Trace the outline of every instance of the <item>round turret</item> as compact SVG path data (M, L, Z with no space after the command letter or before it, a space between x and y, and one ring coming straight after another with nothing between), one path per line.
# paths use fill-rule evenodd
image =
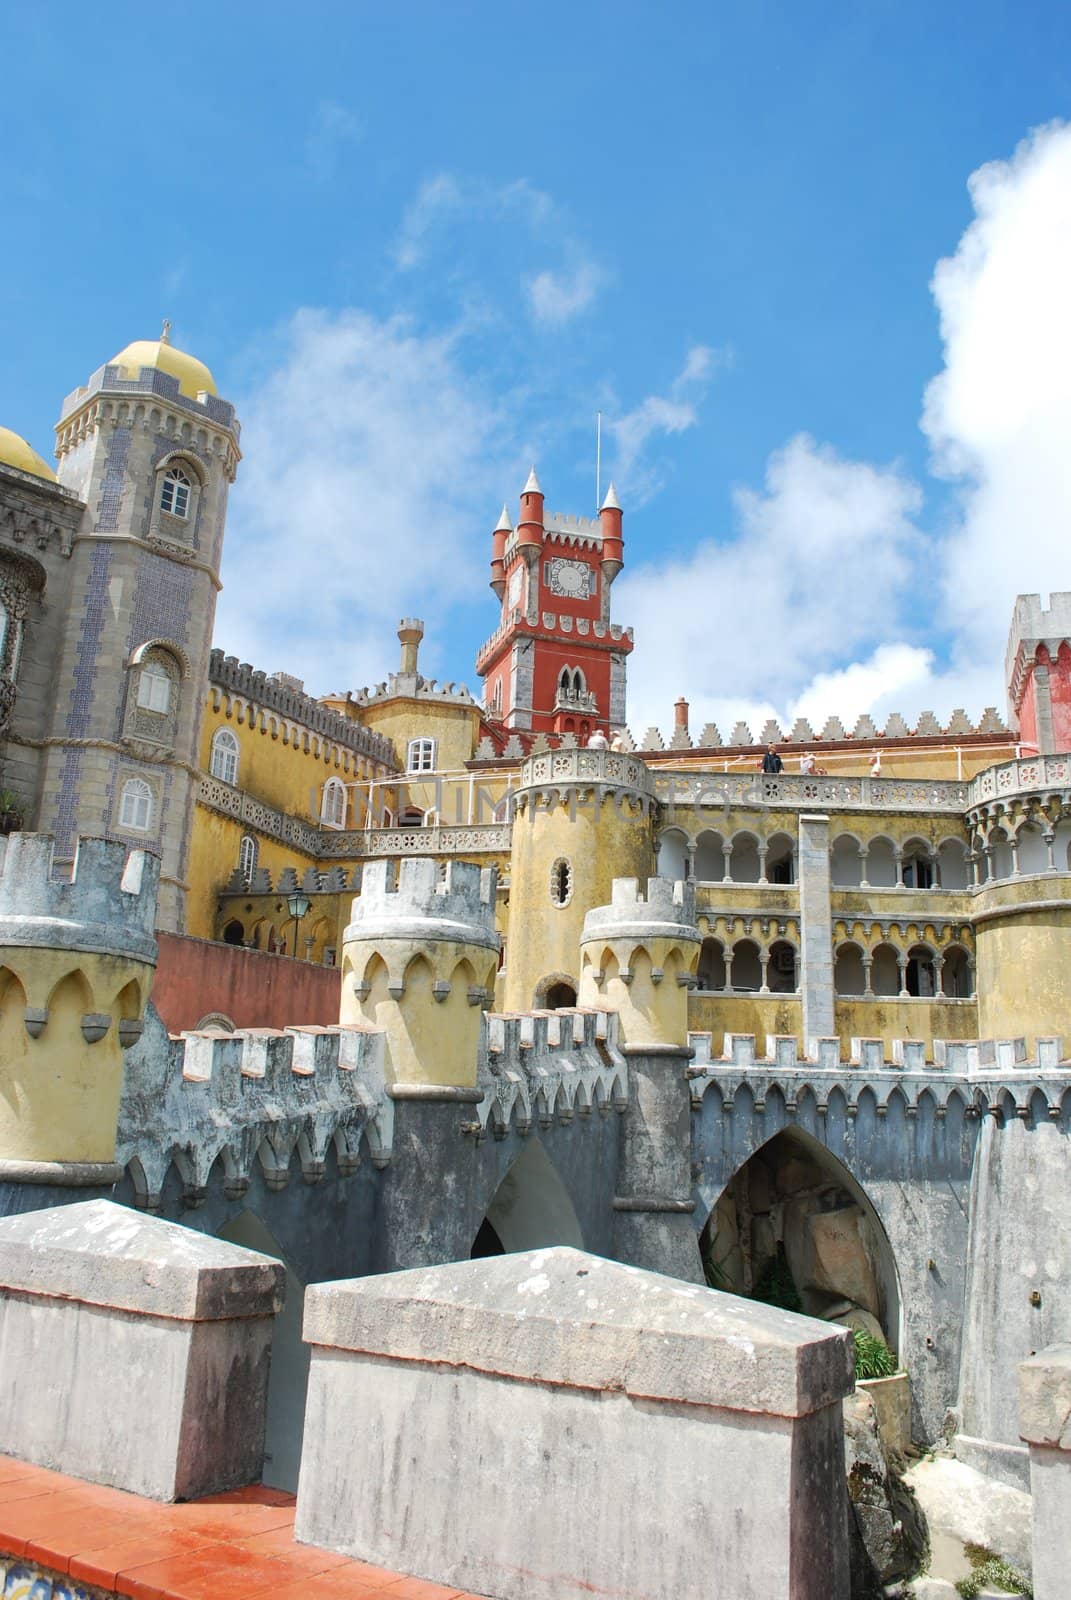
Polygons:
M529 551L538 552L544 542L544 497L533 465L520 497L520 515L517 527L518 547L528 555Z
M505 570L504 561L506 545L513 528L506 504L503 504L501 514L492 535L492 554L490 586L501 603L505 589Z
M588 748L550 750L525 760L514 799L509 917L511 927L525 930L507 941L504 1003L507 1010L575 1003L579 987L579 943L586 908L609 901L613 877L623 872L646 878L654 863L651 815L654 802L652 781L644 762L624 753Z
M581 962L580 1004L618 1012L624 1044L686 1046L688 1033L687 994L695 979L702 937L695 923L695 896L692 884L658 878L648 879L646 900L641 896L637 879L617 879L613 881L611 902L588 910L580 940Z
M405 858L396 875L393 862L369 862L363 869L361 896L355 898L343 941L341 1023L367 1022L384 1031L387 1043L385 1071L391 1086L474 1088L482 1010L492 997L501 942L495 928L495 870L456 860L447 864L446 878L440 882L438 863L427 858Z
M611 480L599 513L602 537L602 551L601 566L606 582L611 585L623 566L623 514L614 484Z

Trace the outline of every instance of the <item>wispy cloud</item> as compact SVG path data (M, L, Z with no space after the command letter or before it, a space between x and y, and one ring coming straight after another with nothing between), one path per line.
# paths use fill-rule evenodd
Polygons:
M584 260L574 267L556 272L548 269L527 280L526 286L531 314L536 321L552 327L560 327L588 308L605 280L605 274L593 261Z
M731 362L731 353L698 343L688 350L683 366L670 385L667 394L650 394L631 410L617 416L607 413L605 426L614 445L613 472L619 488L627 492L634 508L649 501L663 483L663 466L648 459L648 446L655 437L679 434L696 425L699 419L699 405L715 372Z
M317 692L362 684L384 673L394 654L384 618L420 607L440 617L453 600L483 589L484 527L505 473L497 405L463 369L453 334L427 335L403 318L380 320L359 311L302 310L286 326L278 362L240 406L246 457L232 503L217 629L221 644L270 671L286 662Z
M361 140L362 130L360 121L352 111L334 101L321 101L317 107L305 143L306 164L313 179L320 184L329 183L335 175L344 150Z
M473 222L509 214L521 216L533 226L540 226L547 221L553 210L551 197L522 178L503 185L443 172L423 182L414 199L406 209L393 252L396 265L403 270L410 270L421 262L435 231L453 218Z

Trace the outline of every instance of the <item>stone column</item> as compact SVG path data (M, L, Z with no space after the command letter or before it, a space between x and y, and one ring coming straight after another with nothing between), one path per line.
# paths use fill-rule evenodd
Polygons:
M722 844L723 864L723 873L722 882L731 881L731 867L732 845L729 841Z
M907 984L906 974L909 961L907 953L900 950L897 954L897 962L900 978L899 998L909 998L910 994Z
M816 1053L818 1038L832 1036L834 1032L834 1005L829 833L829 816L801 814L799 822L800 835L799 854L800 864L799 887L801 930L801 961L803 974L802 1017L804 1046L810 1055Z
M873 957L865 952L862 956L862 963L864 974L864 998L873 998L872 977L872 973Z
M1018 1403L1020 1435L1028 1443L1033 1530L1033 1592L1036 1600L1062 1600L1067 1593L1068 1531L1071 1526L1071 1344L1063 1343L1048 1348L1018 1365Z
M562 1247L315 1286L307 1292L304 1334L313 1349L295 1531L300 1540L390 1568L401 1566L437 1584L509 1600L590 1600L593 1593L665 1600L723 1592L719 1573L728 1573L733 1600L847 1600L849 1589L842 1399L853 1385L850 1335L843 1329ZM473 1509L494 1507L481 1537L473 1535ZM361 1418L361 1449L353 1449L353 1418ZM711 1493L711 1471L731 1492Z

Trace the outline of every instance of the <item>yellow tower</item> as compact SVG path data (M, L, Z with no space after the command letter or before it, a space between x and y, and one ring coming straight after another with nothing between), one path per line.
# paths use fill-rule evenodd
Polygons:
M159 864L156 857L114 841L79 839L73 869L54 877L52 836L15 833L0 842L0 1170L11 1180L83 1184L115 1182L116 1135L125 1052L139 1038L158 953L153 936Z
M660 1045L686 1046L688 1037L688 990L694 984L702 939L695 922L694 888L687 882L650 878L645 899L640 896L637 879L614 879L611 904L594 907L586 914L581 940L580 1006L615 1011L619 1015L622 1043L635 1046Z
M406 858L395 875L393 862L375 862L364 865L361 896L355 899L343 942L341 1023L368 1022L386 1033L386 1081L390 1088L432 1086L475 1089L482 1013L493 992L500 940L494 926L496 873L466 862L448 862L444 879L440 880L438 863L427 858Z
M525 761L515 799L511 868L509 923L517 932L507 937L504 1007L508 1011L576 1004L580 984L579 947L586 910L610 901L613 878L622 874L644 879L653 867L652 809L655 801L647 766L631 755L589 747L535 753Z

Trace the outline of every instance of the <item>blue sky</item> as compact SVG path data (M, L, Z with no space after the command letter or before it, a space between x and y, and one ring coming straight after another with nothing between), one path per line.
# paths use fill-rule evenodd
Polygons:
M5 184L0 417L47 454L61 397L133 337L155 337L164 314L241 410L246 456L233 497L217 641L266 669L296 670L316 693L376 680L394 665L398 615L426 617L425 670L472 683L472 655L497 618L487 581L490 529L536 459L549 507L588 513L594 497L594 411L605 413L604 455L626 505L626 570L615 591L615 616L636 626L629 722L669 726L676 694L691 696L694 723L777 716L1001 704L1002 641L1016 588L1070 588L1063 453L1071 417L1066 269L1071 262L1071 137L1057 121L1070 115L1071 9L1054 5L892 3L701 5L189 4L179 13L118 2L103 11L47 3L6 18Z

